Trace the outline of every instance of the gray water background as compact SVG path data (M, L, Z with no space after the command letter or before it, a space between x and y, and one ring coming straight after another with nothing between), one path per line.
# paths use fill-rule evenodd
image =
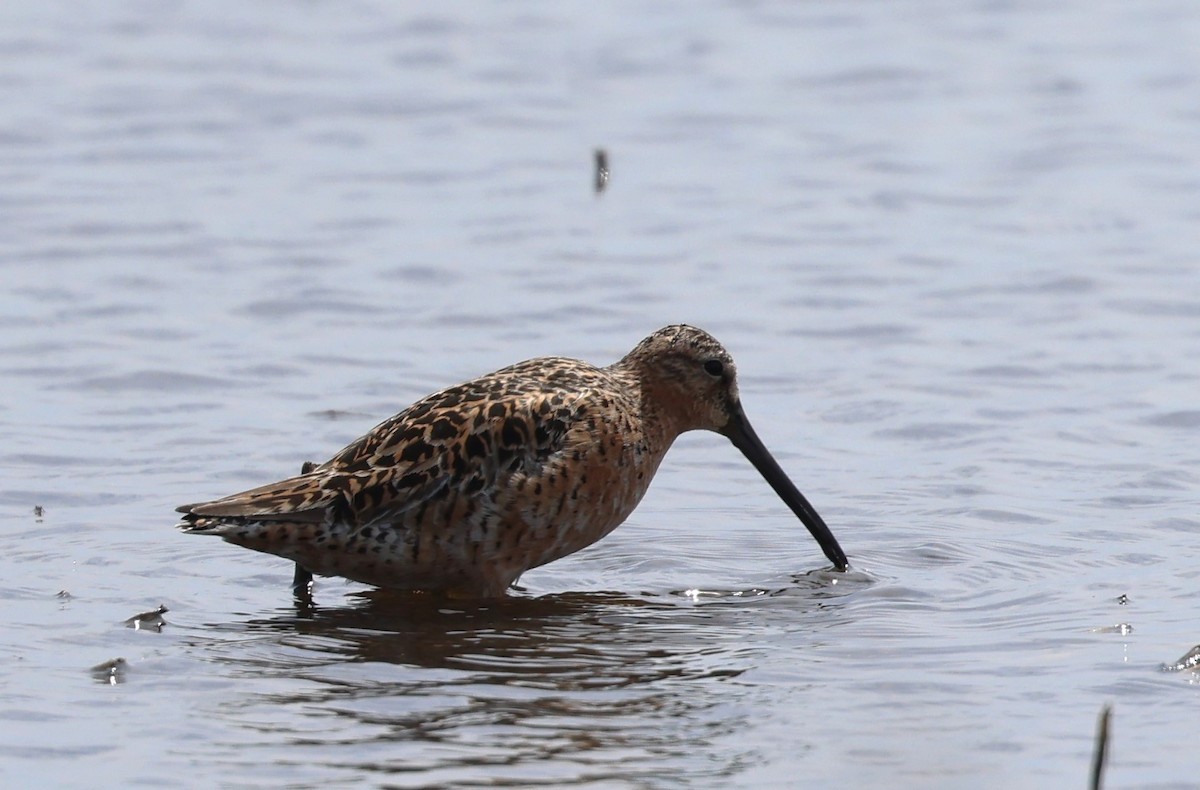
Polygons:
M1115 704L1109 787L1200 787L1200 685L1194 675L1158 671L1199 641L1200 489L1200 7L1190 1L486 4L148 2L5 3L0 12L0 774L4 786L384 786L1083 787L1099 707ZM836 532L857 570L833 582L815 545L736 451L717 435L683 436L631 521L598 545L524 577L524 592L494 606L420 606L335 579L318 581L315 610L292 606L287 562L173 531L173 508L293 474L428 392L532 355L563 354L607 364L656 327L683 320L711 330L739 360L744 404L766 442ZM613 177L603 196L591 193L591 151L608 149ZM124 628L124 618L166 604L163 632ZM119 655L128 662L115 685L88 668Z

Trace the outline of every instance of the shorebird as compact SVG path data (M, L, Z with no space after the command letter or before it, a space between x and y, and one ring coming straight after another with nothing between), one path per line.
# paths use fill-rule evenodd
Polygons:
M828 527L766 449L743 412L733 358L709 333L687 325L671 325L652 333L618 361L604 368L561 356L528 360L428 396L380 424L320 465L305 464L303 474L209 502L182 506L179 528L188 533L220 536L229 543L295 560L299 582L303 569L325 576L340 576L377 586L481 598L502 596L523 572L573 553L606 536L632 514L675 438L688 430L705 429L725 435L744 454L811 533L837 570L846 570L849 561Z

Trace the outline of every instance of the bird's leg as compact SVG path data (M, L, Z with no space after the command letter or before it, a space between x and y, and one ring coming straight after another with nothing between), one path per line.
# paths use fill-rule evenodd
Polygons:
M292 584L293 593L297 598L311 603L311 596L313 580L312 573L296 562ZM307 461L302 464L301 474L306 474L314 470L318 464L311 461Z

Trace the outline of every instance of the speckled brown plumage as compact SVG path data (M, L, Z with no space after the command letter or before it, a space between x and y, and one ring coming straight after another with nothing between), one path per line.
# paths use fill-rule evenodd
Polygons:
M835 566L845 569L845 556L821 520L761 446L741 411L734 362L716 340L700 329L676 324L650 335L621 360L603 369L578 360L554 357L529 360L430 395L375 428L324 463L295 477L210 502L181 507L185 532L219 535L231 543L287 557L319 575L338 575L380 586L484 596L502 595L522 572L570 554L600 539L624 521L644 495L664 455L680 432L702 428L725 433L749 457L812 531Z

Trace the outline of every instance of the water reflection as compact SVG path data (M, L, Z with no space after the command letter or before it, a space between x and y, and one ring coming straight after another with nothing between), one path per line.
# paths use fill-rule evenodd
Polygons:
M242 724L289 750L293 760L321 760L320 744L354 742L366 757L351 770L454 783L479 776L478 765L493 766L493 780L561 785L609 780L697 780L723 777L756 761L755 747L735 735L750 724L756 706L743 697L760 692L736 681L755 661L765 642L754 633L764 627L761 608L748 596L740 607L730 595L717 606L695 604L686 596L634 596L602 592L512 598L484 603L458 603L422 595L375 590L355 595L348 607L299 606L273 616L210 626L213 639L194 646L231 666L248 685L246 696L217 703L221 719ZM817 611L820 601L798 589L789 603L790 617ZM809 594L828 588L812 583Z
M307 636L317 638L306 644L312 650L332 652L359 661L490 672L492 681L501 682L509 676L533 675L562 680L565 688L572 687L568 678L581 673L593 678L608 667L622 676L639 668L614 655L613 650L629 650L634 658L646 642L659 642L662 636L653 625L667 614L687 614L678 607L615 593L579 593L530 597L511 597L497 601L471 602L383 590L372 590L353 595L351 607L325 607L298 603L295 609L273 618L251 620L240 626L251 631L273 633L293 643L297 637ZM655 666L654 677L663 671Z
M672 593L672 595L685 597L694 602L711 605L723 603L736 603L745 599L801 596L812 600L818 609L826 601L835 600L855 591L873 585L876 580L874 576L866 572L853 568L843 571L824 568L790 575L788 584L734 589L712 588L694 588Z

